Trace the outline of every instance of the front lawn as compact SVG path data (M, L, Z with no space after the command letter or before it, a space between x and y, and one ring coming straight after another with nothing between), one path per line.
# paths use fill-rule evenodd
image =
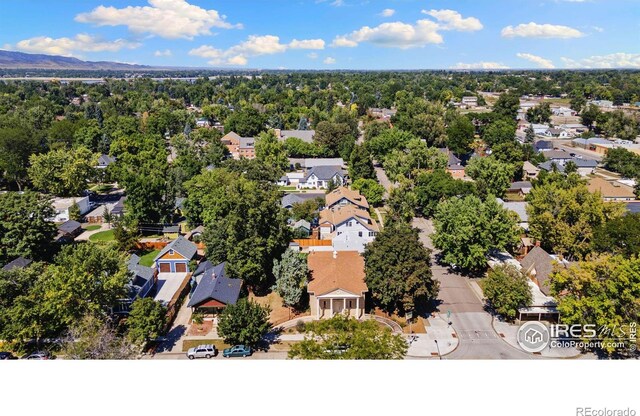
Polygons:
M139 264L143 266L152 267L155 258L160 252L160 250L154 250L152 251L145 252L137 254L141 257L141 259Z
M101 227L101 225L89 225L85 227L84 226L84 231L95 231L100 229Z
M95 242L110 242L115 240L114 234L114 230L106 230L108 231L103 231L90 236L88 241Z

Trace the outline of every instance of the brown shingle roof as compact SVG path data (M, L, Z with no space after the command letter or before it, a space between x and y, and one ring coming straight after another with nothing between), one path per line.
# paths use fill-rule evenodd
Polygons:
M597 177L591 179L588 184L588 188L590 192L594 193L598 190L604 198L636 198L632 188L628 186L621 184L611 182L606 180L602 178Z
M345 251L337 252L323 251L323 252L311 252L308 257L308 264L311 275L311 280L308 286L308 292L312 293L318 296L331 292L337 289L341 289L358 295L369 290L364 282L365 275L364 266L364 259L357 251Z
M349 205L344 206L339 206L332 208L328 208L321 211L320 214L319 224L329 223L336 227L341 224L350 219L353 218L360 222L364 226L371 231L379 231L378 225L371 217L368 211L356 208L355 206Z
M346 187L340 187L326 195L326 199L327 207L331 207L343 198L347 199L351 203L364 209L369 209L369 205L366 199L360 192L356 190L352 190Z

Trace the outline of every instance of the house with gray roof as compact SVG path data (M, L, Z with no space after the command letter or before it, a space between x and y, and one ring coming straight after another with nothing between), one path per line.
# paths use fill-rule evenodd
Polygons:
M72 241L79 235L82 233L82 225L78 221L70 220L58 226L58 234L56 238L56 242Z
M127 285L127 297L118 300L118 302L111 312L118 314L125 314L129 313L132 303L139 298L144 298L148 296L152 290L155 284L156 271L152 267L144 266L139 264L141 259L138 255L133 254L130 258L127 264L128 272L129 270L130 279Z
M326 193L292 193L284 195L281 199L281 206L286 209L291 209L294 204L299 204L309 200L314 199L320 198L325 201Z
M550 295L550 286L549 277L553 270L554 265L567 268L570 263L554 255L551 255L539 246L536 246L520 261L523 273L530 277L538 286L543 293L548 296Z
M519 222L519 226L528 232L529 226L529 221L528 214L526 210L527 202L522 202L518 201L514 202L513 201L507 202L499 198L496 198L497 202L506 209L513 212L518 215Z
M346 183L346 171L340 166L318 166L308 170L304 178L300 180L299 184L297 185L298 189L327 189L332 180L336 186L344 186Z
M98 162L95 168L100 169L106 169L110 164L115 163L116 159L106 154L101 154L99 158L98 157Z
M226 271L226 261L215 266L206 268L202 274L195 276L192 280L192 288L187 306L196 310L207 313L214 313L219 311L229 305L234 305L239 299L243 283L241 279L232 279L227 276ZM210 265L212 263L206 262Z
M197 254L197 246L192 242L181 236L179 237L163 248L154 260L156 267L160 273L186 273L190 271L189 266L189 262L195 259Z

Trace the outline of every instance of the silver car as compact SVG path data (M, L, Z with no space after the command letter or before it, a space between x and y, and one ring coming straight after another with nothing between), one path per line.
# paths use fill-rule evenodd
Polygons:
M187 357L190 359L201 358L205 358L209 359L217 355L217 351L214 345L207 344L205 345L200 345L196 347L190 348L187 353Z

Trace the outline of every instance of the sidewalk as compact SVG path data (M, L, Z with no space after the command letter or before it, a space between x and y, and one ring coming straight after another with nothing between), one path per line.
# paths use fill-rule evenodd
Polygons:
M517 332L520 325L514 325L497 319L493 319L493 327L497 334L507 343L515 348L522 350L517 341ZM550 348L549 347L538 354L544 357L551 358L575 358L582 355L580 351L574 348L562 348L558 347Z
M454 329L439 315L435 317L430 317L428 321L430 325L427 329L427 334L414 334L415 340L410 345L407 354L408 357L421 358L435 358L445 356L453 351L457 348L459 341Z

